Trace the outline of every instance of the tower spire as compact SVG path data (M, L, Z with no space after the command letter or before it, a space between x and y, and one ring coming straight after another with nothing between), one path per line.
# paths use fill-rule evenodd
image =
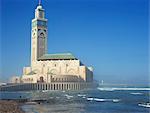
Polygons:
M41 0L39 0L39 7L41 4Z

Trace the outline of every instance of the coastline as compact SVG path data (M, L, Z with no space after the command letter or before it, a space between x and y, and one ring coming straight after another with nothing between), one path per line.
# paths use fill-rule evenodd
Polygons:
M13 100L0 100L0 113L26 113L21 109L20 105L21 107L21 103L18 102Z
M87 90L81 91L75 91L55 92L55 93L47 91L39 92L35 91L28 93L30 92L0 92L1 97L0 102L1 102L0 105L4 104L1 100L4 100L10 103L10 101L17 103L18 109L19 107L21 111L14 111L8 110L8 112L6 110L5 112L0 110L0 113L24 113L25 112L30 113L34 111L34 112L41 113L52 113L56 112L63 113L75 113L80 112L82 113L83 111L87 113L98 113L102 112L113 113L124 113L128 110L128 113L148 113L149 111L149 91L147 90L110 90L107 88L102 90L98 89ZM9 109L6 107L10 107L10 106L7 102L5 109Z

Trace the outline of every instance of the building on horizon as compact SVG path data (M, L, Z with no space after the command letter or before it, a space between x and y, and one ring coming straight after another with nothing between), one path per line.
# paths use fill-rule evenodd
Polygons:
M41 4L39 4L35 10L35 17L36 18L32 19L31 39L31 66L23 68L23 74L21 77L15 76L17 77L12 77L11 82L14 83L60 83L58 84L65 83L92 83L93 81L93 69L94 68L85 66L85 65L71 53L65 53L49 54L47 53L48 31L48 23L47 25L48 20L45 18L45 14L44 9L43 9Z

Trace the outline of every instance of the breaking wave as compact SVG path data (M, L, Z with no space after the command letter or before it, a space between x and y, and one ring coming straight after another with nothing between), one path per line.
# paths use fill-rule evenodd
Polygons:
M143 95L143 93L136 92L138 93L134 92L129 94L136 95Z
M150 103L141 103L137 105L139 106L146 107L146 108L150 108Z
M109 91L122 90L132 90L145 91L150 91L150 88L99 88L101 87L97 88L98 90L105 91Z
M89 101L93 101L100 102L119 102L121 100L119 99L108 99L98 98L94 98L90 97L86 99Z

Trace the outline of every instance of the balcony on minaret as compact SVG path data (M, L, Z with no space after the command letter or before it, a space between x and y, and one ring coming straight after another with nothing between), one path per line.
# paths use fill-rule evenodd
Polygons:
M38 5L35 11L35 18L40 19L44 19L44 10L41 5Z

